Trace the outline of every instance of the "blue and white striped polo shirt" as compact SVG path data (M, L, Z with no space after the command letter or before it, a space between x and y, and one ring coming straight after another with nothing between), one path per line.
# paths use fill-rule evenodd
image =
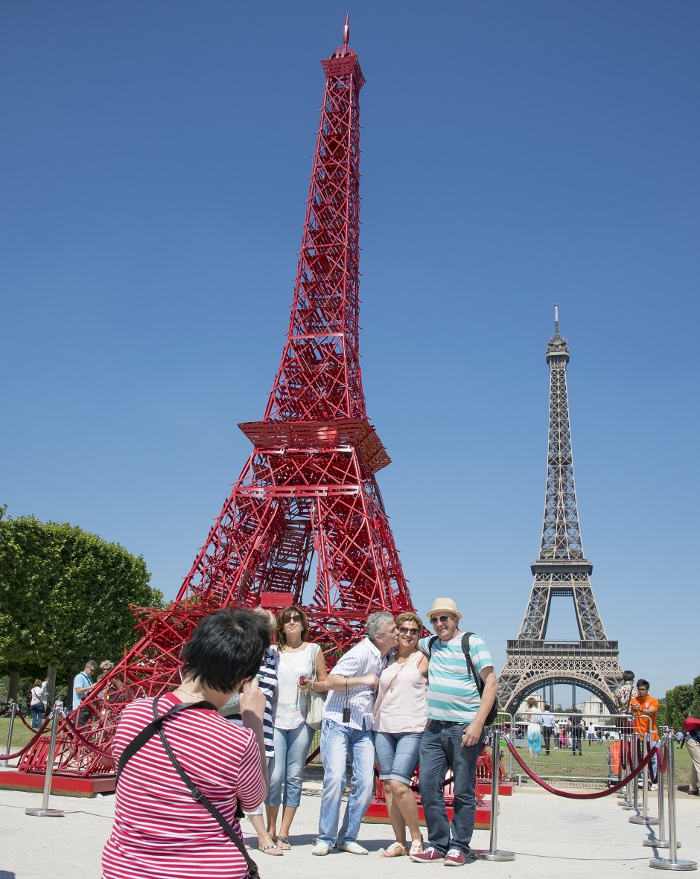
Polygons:
M469 671L462 647L462 632L448 642L443 642L439 637L435 639L430 656L426 716L431 719L464 723L470 723L475 717L480 705L480 696L474 680ZM485 668L493 665L493 660L483 640L476 633L470 636L470 653L475 670L479 673ZM419 643L420 649L428 655L430 638L422 638Z

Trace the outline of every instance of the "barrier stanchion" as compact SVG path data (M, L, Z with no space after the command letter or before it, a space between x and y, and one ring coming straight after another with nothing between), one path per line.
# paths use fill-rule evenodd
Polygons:
M659 756L661 759L664 752L666 754L665 759L659 761L657 790L658 800L658 835L652 831L649 837L642 842L644 846L655 848L669 848L670 843L666 836L667 832L666 827L665 802L665 780L668 769L668 748L673 747L674 743L666 735L662 752L661 750ZM677 839L676 844L677 848L681 847L681 843Z
M697 870L697 862L686 860L678 860L677 855L678 842L676 836L675 786L674 749L671 745L668 749L667 762L668 813L669 821L669 858L654 858L649 860L649 866L658 869L681 871L692 871Z
M472 854L478 859L498 862L515 860L515 852L499 850L497 844L497 829L499 794L500 739L501 733L494 730L492 734L492 777L491 800L490 829L490 842L488 851L472 849Z
M629 818L629 822L635 824L640 824L654 825L658 824L658 818L648 816L648 792L650 776L649 771L649 766L645 765L643 769L642 778L642 809L641 814L637 814ZM645 732L641 738L643 753L649 753L652 746L651 740L649 732ZM657 756L657 768L658 766L658 754ZM638 784L635 788L638 789Z
M25 809L25 814L38 817L64 817L63 810L48 808L50 793L58 727L61 709L54 707L52 718L52 724L49 747L49 751L47 756L46 771L42 807L39 809Z
M632 765L631 754L630 736L629 733L624 733L621 738L622 746L621 762L622 772L622 777L626 776ZM626 783L628 784L618 793L619 800L618 805L624 809L629 810L633 808L632 801L632 793L631 782Z
M3 755L7 755L11 754L11 745L13 733L13 729L17 708L17 704L13 701L10 706L10 715L8 733L6 748ZM7 766L9 761L5 759L0 760L0 765Z

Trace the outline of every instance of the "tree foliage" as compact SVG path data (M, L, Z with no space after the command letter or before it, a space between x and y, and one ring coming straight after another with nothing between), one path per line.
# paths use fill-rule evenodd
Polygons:
M150 575L142 557L135 557L122 547L66 523L40 522L32 516L13 518L5 517L5 507L0 507L0 674L16 671L43 678L48 666L56 666L60 678L72 676L92 657L118 659L135 640L134 618L128 605L162 606L163 594L149 586Z
M679 685L666 692L665 698L661 700L658 715L658 723L682 730L684 720L688 717L700 718L700 676L697 676L692 683Z

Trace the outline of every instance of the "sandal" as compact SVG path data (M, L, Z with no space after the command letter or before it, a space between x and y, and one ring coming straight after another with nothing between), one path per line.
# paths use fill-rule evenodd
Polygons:
M418 840L413 840L410 847L409 855L419 854L423 852L423 842L422 837Z
M279 848L276 842L272 842L272 843L262 847L262 853L273 856L282 856L282 852Z
M382 856L388 858L404 856L407 854L406 850L403 844L396 841L389 846Z
M277 841L278 847L283 851L287 851L291 850L291 845L288 837L284 836L278 836Z

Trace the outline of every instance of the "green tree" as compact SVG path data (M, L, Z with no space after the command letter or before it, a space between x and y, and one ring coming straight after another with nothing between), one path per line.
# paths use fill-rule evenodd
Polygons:
M0 673L44 678L48 667L53 666L62 680L80 671L88 658L121 658L123 651L135 642L134 618L129 606L162 606L163 594L149 586L150 575L142 557L135 557L122 547L68 524L39 521L32 516L13 518L5 516L6 507L0 507Z
M682 728L684 719L689 716L693 698L693 686L682 684L667 691L664 699L660 700L659 710L657 718L657 724L671 726L677 730Z

